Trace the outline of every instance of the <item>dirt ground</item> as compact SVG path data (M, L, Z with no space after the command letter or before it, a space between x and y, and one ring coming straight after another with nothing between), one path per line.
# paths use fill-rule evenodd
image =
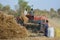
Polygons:
M0 39L1 40L60 40L60 38L50 38L46 37L42 36L44 37L31 37L23 38L19 38L7 39Z

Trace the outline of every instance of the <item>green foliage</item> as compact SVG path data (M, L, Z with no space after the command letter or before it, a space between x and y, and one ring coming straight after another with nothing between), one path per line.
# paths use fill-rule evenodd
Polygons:
M46 10L42 10L36 9L34 10L34 14L38 16L43 15L47 16L49 13L50 12Z
M34 11L34 15L40 15L41 14L39 9L35 9Z
M0 2L0 10L2 10L3 6Z
M3 11L9 11L10 10L10 6L8 5L7 5L3 7Z
M26 8L28 11L28 13L31 9L31 8L28 4Z
M14 15L15 13L15 11L13 10L11 10L7 13L10 15Z
M60 7L57 11L60 16Z
M26 8L27 4L28 3L23 0L18 0L19 9L19 13L23 13L25 8Z
M50 14L51 18L56 17L57 16L57 12L52 8L50 10Z
M52 8L51 7L50 12L54 12L54 9Z

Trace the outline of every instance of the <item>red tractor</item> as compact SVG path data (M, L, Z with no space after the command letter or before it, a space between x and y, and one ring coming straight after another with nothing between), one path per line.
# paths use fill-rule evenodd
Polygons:
M33 30L35 32L44 32L45 28L46 20L48 20L46 16L33 16L35 17L28 15L27 16L29 19L29 23L32 23L25 27L28 29L32 28L30 29ZM27 25L26 23L25 25ZM29 26L30 26L30 27L29 28Z
M28 23L24 23L24 20L22 20L18 18L19 21L17 22L19 23L26 27L28 30L32 30L32 32L44 32L45 30L45 25L43 24L46 24L46 20L48 20L46 16L35 16L27 15L25 16L29 19Z

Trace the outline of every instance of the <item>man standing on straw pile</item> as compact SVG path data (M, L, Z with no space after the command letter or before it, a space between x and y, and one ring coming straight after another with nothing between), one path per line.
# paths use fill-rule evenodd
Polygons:
M26 16L28 13L27 9L25 9L24 12L23 16L21 16L22 20L25 22L23 23L27 23L28 22L28 18Z
M27 9L24 10L24 15L26 16L28 12L27 13Z

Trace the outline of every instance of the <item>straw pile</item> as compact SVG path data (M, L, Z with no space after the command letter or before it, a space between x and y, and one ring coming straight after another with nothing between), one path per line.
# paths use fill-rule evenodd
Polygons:
M27 37L28 36L27 33L28 33L26 29L22 26L18 24L17 23L15 19L14 20L14 16L10 15L6 15L1 12L0 13L0 39L12 38L17 37Z
M28 23L29 19L24 15L22 16L21 17L24 22L24 23Z

